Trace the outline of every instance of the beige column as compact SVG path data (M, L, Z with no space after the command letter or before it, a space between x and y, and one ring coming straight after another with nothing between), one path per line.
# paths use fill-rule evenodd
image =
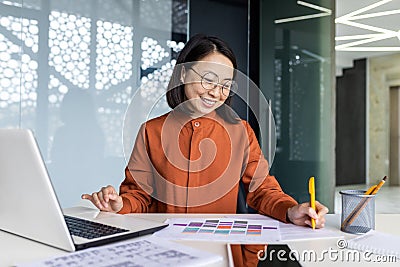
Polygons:
M400 153L399 155L400 149L400 116L399 112L400 94L400 87L390 87L390 149L389 147L390 152L389 169L390 177L389 181L391 185L400 185L400 175L399 171L400 167Z
M385 175L389 176L389 182L391 178L389 166L390 164L390 112L390 99L389 88L392 86L400 86L400 53L390 55L377 57L368 58L367 99L367 180L369 184L373 184L379 182Z

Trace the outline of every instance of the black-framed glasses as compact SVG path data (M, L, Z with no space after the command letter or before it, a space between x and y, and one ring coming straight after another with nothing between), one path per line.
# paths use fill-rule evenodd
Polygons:
M202 75L192 68L190 68L193 72L197 74L201 79L201 84L204 89L208 90L212 90L216 88L218 85L221 89L221 91L224 96L232 96L237 90L237 83L233 80L227 80L223 83L219 83L219 79L218 75L213 72L210 71L206 72Z

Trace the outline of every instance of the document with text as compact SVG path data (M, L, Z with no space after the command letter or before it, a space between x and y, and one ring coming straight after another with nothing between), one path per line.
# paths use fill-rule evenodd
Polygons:
M133 239L133 240L100 247L87 249L82 251L70 253L68 255L51 258L32 263L16 265L20 267L72 267L85 266L108 267L124 267L133 266L137 267L176 266L208 266L223 260L222 256L203 251L173 242L157 239L152 236Z
M336 238L343 237L343 233L327 227L319 229L313 229L307 226L301 226L295 225L291 223L284 223L270 217L264 215L258 214L247 214L243 215L239 215L233 218L248 220L261 221L268 223L277 222L280 235L280 241L284 242L284 241L307 240L311 239L330 238Z

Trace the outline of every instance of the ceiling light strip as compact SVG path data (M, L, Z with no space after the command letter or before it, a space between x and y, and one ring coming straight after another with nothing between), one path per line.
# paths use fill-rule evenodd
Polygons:
M317 59L322 62L325 62L327 59L317 54L311 52L307 50L301 49L300 51L305 54L313 58Z
M400 13L400 9L396 9L398 10L394 10L379 12L366 14L364 15L354 16L347 19L348 20L354 20L365 19L369 18L385 16L390 15L398 14Z
M356 41L340 45L336 46L335 45L335 49L342 49L348 47L353 47L357 45L369 43L381 40L392 38L397 36L397 34L382 34L381 36L373 38L366 39L358 41Z
M335 49L338 51L349 51L370 52L395 52L400 51L400 47L347 47L349 48Z
M381 33L379 34L365 34L357 35L339 36L335 37L335 40L338 41L352 40L363 39L374 38L382 35Z
M282 19L278 19L274 21L277 24L291 22L296 21L309 19L321 17L325 16L329 16L331 14L325 13L318 13L320 14L307 15L295 17L288 18Z
M331 14L332 12L331 10L320 6L309 3L302 1L297 1L297 4L308 7L313 9L318 10Z
M303 1L297 1L296 3L299 5L305 6L313 9L323 11L323 13L314 14L310 15L306 15L294 17L286 18L282 19L278 19L274 21L276 25L277 24L291 22L296 21L309 19L327 16L331 15L332 11L329 9L316 5Z
M343 24L364 29L373 31L388 34L393 34L397 32L386 29L377 27L364 24L350 21L343 20L345 21L340 21L341 24Z
M380 6L387 3L393 1L391 0L384 0L380 1L365 7L347 14L342 16L338 18L336 18L335 22L338 21L344 20L348 19L348 18L359 14L372 9Z

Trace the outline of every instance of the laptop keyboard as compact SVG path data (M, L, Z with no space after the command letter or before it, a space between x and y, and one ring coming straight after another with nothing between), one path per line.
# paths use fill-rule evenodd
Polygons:
M87 220L75 217L64 215L65 220L71 235L73 235L89 239L92 239L124 232L128 232L128 230L107 225Z

